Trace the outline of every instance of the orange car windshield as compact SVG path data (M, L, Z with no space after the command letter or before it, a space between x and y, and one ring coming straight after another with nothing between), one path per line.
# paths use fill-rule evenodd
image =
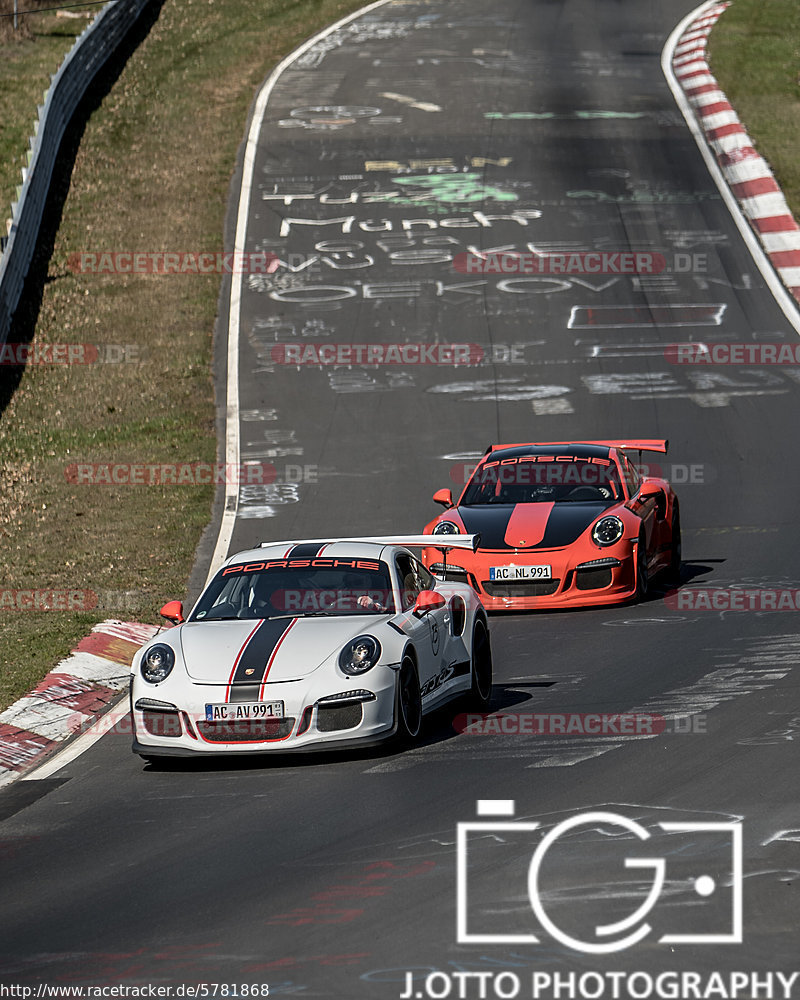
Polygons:
M464 505L571 502L619 502L623 495L618 469L612 460L592 457L566 456L524 455L485 463L477 468L461 501Z

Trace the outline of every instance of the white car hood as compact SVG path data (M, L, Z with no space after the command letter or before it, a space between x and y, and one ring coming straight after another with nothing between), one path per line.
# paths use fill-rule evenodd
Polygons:
M333 654L337 654L350 639L362 634L374 634L392 615L372 615L316 617L216 622L189 622L181 625L180 642L187 673L194 682L216 684L228 684L233 676L243 683L255 683L300 680L316 670Z

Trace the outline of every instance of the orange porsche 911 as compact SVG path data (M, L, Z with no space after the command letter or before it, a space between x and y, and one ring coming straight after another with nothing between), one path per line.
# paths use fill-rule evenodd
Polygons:
M480 534L477 551L424 549L422 562L439 578L470 583L489 611L578 607L619 603L645 597L650 579L660 572L677 579L681 563L681 531L678 499L666 479L641 476L630 453L667 452L666 440L607 440L493 445L487 449L456 502L448 489L439 490L432 498L446 509L425 527L425 535Z

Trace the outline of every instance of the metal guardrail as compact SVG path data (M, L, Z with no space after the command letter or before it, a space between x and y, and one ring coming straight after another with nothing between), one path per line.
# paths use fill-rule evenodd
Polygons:
M5 343L14 313L18 305L34 253L59 147L73 114L98 72L111 56L150 0L111 0L77 39L54 76L46 93L44 105L39 107L28 155L28 167L23 169L23 181L17 201L12 206L12 224L0 261L0 345Z

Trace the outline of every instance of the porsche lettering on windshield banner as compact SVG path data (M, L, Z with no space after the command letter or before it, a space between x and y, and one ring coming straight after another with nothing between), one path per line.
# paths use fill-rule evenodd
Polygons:
M264 570L277 569L291 569L308 568L323 569L332 568L359 569L375 571L380 571L381 563L373 560L332 558L299 558L257 561L225 567L220 574L224 577L234 574L258 573Z

